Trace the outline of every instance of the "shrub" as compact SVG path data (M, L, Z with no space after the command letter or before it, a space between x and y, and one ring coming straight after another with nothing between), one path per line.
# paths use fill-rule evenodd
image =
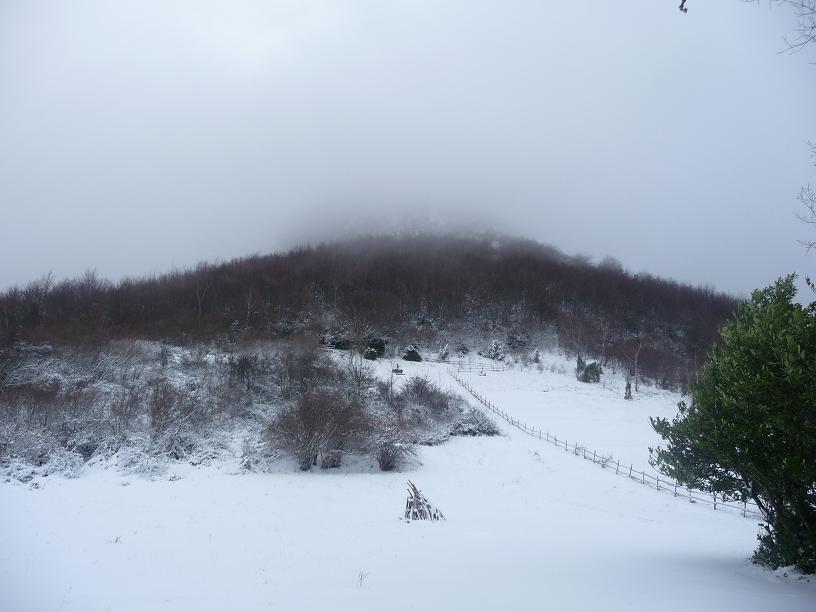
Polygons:
M403 360L411 361L416 362L421 362L422 358L417 348L413 345L409 345L406 349L402 356Z
M691 387L691 403L680 402L678 415L670 422L661 418L652 419L652 425L668 446L652 452L652 464L678 482L720 494L726 498L752 497L766 519L765 530L754 560L774 567L794 565L805 573L816 573L816 463L816 371L816 302L804 306L794 302L796 291L792 274L763 290L754 292L750 300L741 306L735 320L722 328L723 349L715 349L704 367L702 380Z
M501 432L492 420L491 420L478 410L471 409L464 412L459 419L453 426L450 431L450 436L491 436L500 435Z
M602 373L602 369L600 363L596 362L585 363L581 357L579 356L577 360L576 376L579 381L586 383L596 383L600 381L600 377Z
M439 354L439 360L443 361L447 361L450 357L450 350L448 345L446 343L442 349Z
M336 366L327 355L319 353L314 347L298 347L278 353L273 360L271 370L273 382L278 386L281 396L285 399L290 399L296 394L300 394L315 390L321 387L337 387L342 375Z
M165 379L157 379L151 382L148 399L148 415L150 432L153 436L157 436L163 432L165 428L178 418L178 410L181 398L179 392L174 388L170 382Z
M489 346L480 350L479 355L492 360L501 361L506 357L506 348L502 343L497 340L493 340Z
M401 394L406 402L419 406L433 418L437 420L443 419L451 415L451 395L445 392L440 389L426 378L415 376L408 380L403 387Z
M392 471L397 468L408 458L415 456L415 449L413 445L405 439L404 435L398 430L392 430L385 433L374 445L373 455L377 461L381 471Z
M259 363L258 356L254 354L240 354L237 358L230 356L228 363L229 369L229 376L231 381L236 381L244 384L248 387L252 384L259 371Z
M267 429L267 440L295 456L299 469L307 471L316 464L321 455L326 456L326 467L334 467L339 465L342 452L364 434L368 427L368 422L359 403L346 398L335 392L307 392L300 396L294 404L280 411Z

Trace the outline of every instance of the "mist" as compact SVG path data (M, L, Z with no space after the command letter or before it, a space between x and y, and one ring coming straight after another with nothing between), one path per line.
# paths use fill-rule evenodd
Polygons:
M144 274L355 234L412 228L489 230L517 234L598 259L611 254L628 268L741 294L792 271L806 275L813 266L799 240L812 239L813 230L795 219L798 189L816 177L806 142L816 139L816 69L807 53L779 54L793 21L787 10L732 0L689 3L689 14L678 13L675 1L553 3L476 1L153 1L4 1L0 14L0 288L53 272L61 278L92 268L109 278Z

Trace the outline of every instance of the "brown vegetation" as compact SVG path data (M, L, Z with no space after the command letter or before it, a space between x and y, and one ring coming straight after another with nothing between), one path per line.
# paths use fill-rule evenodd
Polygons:
M643 375L665 385L683 384L693 377L717 337L718 327L735 311L736 299L707 288L696 288L642 274L632 274L606 261L595 267L582 258L569 258L551 247L524 240L422 235L364 238L231 261L153 277L110 283L90 272L77 279L55 282L52 276L0 293L0 346L17 340L91 345L105 339L124 337L163 339L180 343L217 338L278 338L307 334L313 339L325 332L341 330L354 346L375 335L407 342L443 339L448 332L466 330L474 334L506 333L510 349L544 330L557 332L566 349L623 364L636 378ZM296 374L285 383L297 388Z

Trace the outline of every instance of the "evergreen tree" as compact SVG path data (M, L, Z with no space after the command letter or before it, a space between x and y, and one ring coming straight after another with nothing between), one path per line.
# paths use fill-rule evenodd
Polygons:
M768 288L754 292L751 299L740 307L735 320L721 329L723 346L714 350L703 370L702 381L691 388L691 403L680 402L678 415L670 422L663 418L652 419L652 425L668 445L652 451L652 465L685 485L721 494L726 498L752 497L764 515L765 525L754 561L774 567L794 565L806 573L816 573L816 302L806 306L795 303L794 275L789 275Z

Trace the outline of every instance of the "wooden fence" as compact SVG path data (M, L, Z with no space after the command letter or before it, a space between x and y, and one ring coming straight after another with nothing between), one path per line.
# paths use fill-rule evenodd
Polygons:
M457 374L460 372L489 371L475 366L469 369L449 370L449 374L483 406L516 428L533 437L546 441L575 455L611 471L614 467L615 474L625 476L657 491L672 492L675 497L687 499L690 503L701 503L709 505L716 509L729 509L739 511L743 516L753 518L764 518L754 502L746 498L739 500L731 499L697 490L688 488L659 473L651 474L636 468L631 464L627 465L611 455L600 453L574 441L570 443L565 439L559 439L554 433L530 426L515 418L488 400L476 391ZM501 369L493 369L492 371L501 371Z

